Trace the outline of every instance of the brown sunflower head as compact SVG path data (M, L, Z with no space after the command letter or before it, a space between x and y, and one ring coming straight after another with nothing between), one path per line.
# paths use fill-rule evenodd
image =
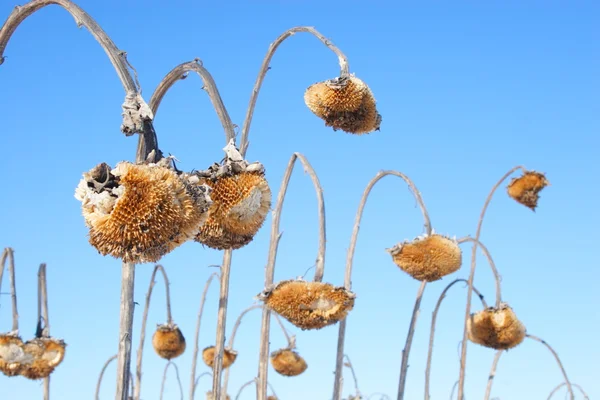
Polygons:
M267 396L267 400L278 400L278 398L276 396L272 395L271 396Z
M36 338L25 343L23 347L25 354L31 357L31 361L23 364L21 375L29 379L36 380L48 377L63 360L64 358L66 346L65 341L52 338Z
M258 299L262 300L266 306L285 318L290 322L303 330L318 329L334 324L346 317L349 311L353 308L356 295L343 287L335 287L329 283L309 282L302 280L289 280L280 282L258 294Z
M407 273L417 280L430 282L438 280L445 276L458 270L462 263L462 252L456 240L437 234L432 234L419 237L412 241L399 244L387 250L391 255L395 264Z
M204 362L208 367L213 368L214 364L215 354L216 356L215 346L210 346L203 349L202 358ZM223 356L222 368L225 369L231 366L235 361L238 355L237 351L231 349L225 348Z
M271 191L265 178L264 167L259 163L249 163L243 159L231 141L224 149L227 155L224 164L215 164L205 171L196 172L201 182L211 188L211 198L213 202L208 212L208 220L201 226L195 240L214 249L237 249L251 242L254 236L263 224L271 205Z
M0 334L0 371L5 375L10 377L19 375L21 373L24 363L31 360L31 357L24 352L22 339L18 336L10 333Z
M325 121L326 126L331 126L335 130L340 129L348 133L361 134L379 130L382 119L376 108L376 101L369 87L361 80L352 75L348 75L321 82L316 83L308 87L304 96L305 104L317 116Z
M550 184L543 173L532 171L528 171L518 178L513 178L507 188L509 196L518 202L535 211L539 197L539 192L544 188Z
M200 184L196 176L175 171L164 158L157 164L134 164L127 162L119 162L113 170L104 162L84 174L76 190L75 197L82 202L82 212L89 230L89 242L102 254L120 258L125 262L141 263L158 261L161 257L196 235L202 223L206 220L211 203L208 186Z
M500 308L490 307L484 310L472 314L467 322L468 334L469 340L480 345L498 350L503 350L512 348L518 345L524 340L526 333L526 328L518 319L512 309L505 303L501 303Z
M270 361L275 371L284 376L297 376L303 373L307 368L307 362L296 352L288 348L282 349L272 352L270 356Z
M153 348L160 357L169 360L175 358L183 354L186 348L186 342L182 333L176 324L165 324L161 325L158 325L152 339Z

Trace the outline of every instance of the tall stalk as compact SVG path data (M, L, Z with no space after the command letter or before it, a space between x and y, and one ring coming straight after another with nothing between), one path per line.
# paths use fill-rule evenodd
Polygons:
M420 193L412 181L405 175L400 172L387 170L388 171L380 171L368 184L360 201L347 254L344 285L347 290L351 290L351 279L354 255L359 231L363 213L368 197L374 185L385 176L391 175L396 176L404 180L410 188L415 199L420 208L423 215L425 231L429 235L432 231L430 219L426 208ZM408 359L418 313L422 296L426 284L424 281L420 286L417 296L402 357L402 361L399 384L399 400L403 395L405 382L408 365ZM339 327L334 384L333 400L341 400L343 381L342 373L345 336L347 318L339 322Z
M166 299L167 324L172 325L172 315L171 310L169 282L166 272L162 265L156 265L151 275L149 287L146 296L141 326L140 339L137 352L136 373L136 381L133 396L135 400L140 400L141 391L143 350L145 341L147 321L151 298L155 281L156 273L160 270L162 274L165 287Z
M19 335L19 316L17 306L16 278L15 272L14 253L13 248L5 248L0 261L1 265L0 272L0 286L1 286L5 265L7 258L11 258L10 259L8 267L9 276L9 280L11 295L12 317L12 328L10 334L15 335Z
M46 264L42 263L39 268L38 273L38 305L36 337L40 338L50 338L50 324L48 308L47 280L46 275ZM50 376L44 378L43 385L43 400L50 400ZM42 320L44 326L42 329Z
M569 395L571 400L574 400L574 394L572 386L562 363L556 351L544 340L538 337L533 335L527 334L526 337L542 344L551 352L555 359L560 369L567 387Z
M170 361L166 363L163 375L160 392L160 396L159 399L162 400L164 396L164 390L165 390L167 374L169 366L171 366L172 365L175 371L177 383L178 383L180 394L180 399L183 400L184 398L183 386L182 385L179 372L177 365L174 362Z
M317 196L319 212L320 230L320 237L314 279L319 282L322 278L324 273L325 247L325 212L323 195L323 191L316 173L306 158L301 153L294 153L289 160L282 182L277 199L276 205L272 213L272 221L270 243L267 264L265 271L265 288L273 284L275 265L279 241L282 235L279 231L280 221L284 200L296 160L300 160L306 173L308 173L313 183ZM269 347L270 327L270 321L271 311L265 306L262 314L261 331L259 353L259 361L257 389L257 400L266 400L267 392Z
M301 26L289 29L280 35L274 42L270 44L269 48L261 66L258 76L252 91L242 131L240 146L240 153L244 158L249 144L248 137L250 128L258 95L267 72L271 68L269 65L279 45L289 37L299 32L304 32L312 34L318 39L337 56L340 67L340 76L345 76L349 75L349 68L347 58L329 39L325 38L322 34L312 27Z
M471 303L473 288L473 284L476 267L476 261L477 249L481 235L482 226L486 211L498 187L511 175L518 170L525 172L524 166L516 166L506 173L492 188L486 199L479 218L476 234L473 244L471 258L471 264L469 278L469 285L467 293L467 297L463 328L463 335L461 345L460 367L460 371L458 389L458 399L463 400L464 394L464 386L466 374L466 361L468 338L467 324L471 311ZM497 296L500 294L497 291Z
M504 351L505 350L498 350L495 355L490 371L488 378L484 400L489 400L493 383L496 373L497 366L499 362L500 358Z

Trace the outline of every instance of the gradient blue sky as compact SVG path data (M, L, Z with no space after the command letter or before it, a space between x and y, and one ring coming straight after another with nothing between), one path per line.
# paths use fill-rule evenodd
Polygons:
M214 76L233 121L241 126L252 86L268 45L288 27L313 25L347 54L351 70L371 86L384 119L380 131L367 136L352 136L326 128L303 104L303 92L313 82L335 77L339 71L335 56L309 34L298 34L283 44L274 58L258 102L250 137L249 159L264 162L273 193L277 193L288 157L296 150L306 155L319 175L326 195L328 234L325 281L342 285L346 252L358 203L367 182L381 169L396 169L410 176L421 191L437 232L459 236L473 234L486 193L505 172L517 164L546 173L552 185L544 190L536 213L507 198L503 186L491 205L482 235L503 276L503 294L532 334L545 338L559 353L572 381L583 386L592 399L600 397L598 290L598 165L600 122L600 4L592 1L493 1L444 4L372 1L239 1L221 2L130 0L82 1L77 2L98 21L136 68L147 100L162 77L177 64L199 57ZM102 363L117 351L120 261L99 255L88 243L79 204L72 196L82 173L103 160L111 164L134 157L137 139L119 133L123 90L105 54L86 30L78 30L71 16L57 6L49 6L22 23L8 45L0 71L3 191L0 201L0 245L15 248L22 336L33 337L36 314L36 271L40 262L48 262L51 332L69 343L65 360L52 376L52 399L68 400L92 398ZM421 215L404 183L391 176L376 186L365 211L356 252L353 289L359 297L348 321L346 350L354 363L362 393L383 392L395 397L401 354L418 283L396 267L383 249L422 233ZM178 157L182 169L203 168L223 157L224 133L198 78L192 75L169 91L155 119L161 149ZM222 254L189 242L161 260L170 276L174 318L188 339L188 351L177 360L187 397L193 333L201 289ZM297 277L314 263L317 245L316 198L309 179L296 168L284 208L276 280ZM527 341L501 358L492 396L504 399L543 399L563 379L550 353L538 343ZM298 350L310 366L300 378L284 378L270 371L271 381L281 399L330 399L332 388L337 326L313 332L290 331L298 335ZM432 399L447 399L458 374L458 356L466 291L458 284L449 294L440 313L434 357ZM252 244L234 253L228 326L262 289L271 220L270 216ZM454 278L467 276L471 248L464 246L464 268L426 289L411 355L406 399L422 398L431 312L441 291ZM256 374L260 314L254 310L244 321L235 344L240 354L231 374L230 395ZM470 344L468 354L467 399L482 398L494 351ZM146 343L142 399L157 399L164 363ZM40 399L41 383L0 376L1 399ZM214 343L217 285L210 288L200 340L201 348ZM163 284L158 281L149 318L150 329L165 320ZM492 301L495 287L486 263L480 263L475 285ZM135 299L142 304L153 265L138 266ZM115 365L106 372L101 395L105 400L114 397ZM10 300L1 296L0 331L10 330ZM17 2L4 0L0 4L0 19L5 19ZM165 399L179 399L177 386L170 376ZM273 350L286 343L276 328L271 341ZM141 307L136 308L134 350L138 343ZM351 375L346 370L344 395L352 392ZM254 399L254 390L247 390L241 399ZM202 381L200 394L209 388L208 380Z

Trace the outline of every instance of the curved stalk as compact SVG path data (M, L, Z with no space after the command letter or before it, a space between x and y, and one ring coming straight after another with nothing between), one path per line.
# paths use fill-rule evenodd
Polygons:
M268 382L267 381L268 386L271 391L272 395L277 399L278 399L278 397L272 385Z
M547 400L551 400L554 394L564 386L568 385L567 384L566 382L563 382L553 389L549 396L548 396ZM579 390L583 396L585 400L589 400L589 396L587 394L580 385L573 383L571 383L571 385Z
M380 400L390 400L390 397L387 395L383 393L372 393L374 394L368 395L370 396L366 399L369 400L375 396L380 396Z
M571 400L574 400L575 398L572 386L566 372L560 359L556 352L547 342L542 339L538 337L533 335L527 334L526 337L530 339L534 340L542 344L548 348L548 349L553 355L560 369L567 387L569 395Z
M249 386L253 383L257 383L257 378L255 378L251 380L242 385L236 395L235 400L238 400L242 392L245 388Z
M221 268L220 291L220 296L216 334L215 355L215 359L213 367L213 380L212 391L213 399L217 400L221 399L221 383L222 367L225 344L225 339L226 321L229 292L229 286L230 272L232 253L232 249L228 249L223 252L223 260Z
M163 399L164 391L166 384L167 372L170 365L172 365L175 370L177 382L178 382L180 393L180 399L183 400L184 396L183 389L180 377L178 368L176 364L170 361L168 362L167 362L164 370L163 375L160 392L160 396L159 399L161 400Z
M454 392L455 392L459 382L457 381L456 381L452 388L450 395L450 400L453 400Z
M457 240L459 244L467 242L477 243L477 246L480 247L487 259L490 267L494 276L496 289L495 307L499 308L502 301L501 288L501 277L488 249L482 242L470 237L465 237Z
M167 320L167 324L172 325L172 315L171 311L169 281L165 271L162 265L156 265L151 275L149 287L147 292L141 326L140 340L137 352L136 375L135 391L133 393L133 398L136 400L140 400L141 391L142 369L143 350L145 341L147 320L153 288L155 284L156 273L161 270L165 286L166 298Z
M169 89L177 82L187 77L188 71L194 71L199 75L203 83L203 88L208 94L212 104L219 118L224 129L227 143L232 139L235 139L234 125L231 120L226 108L225 107L212 75L204 68L200 59L196 58L195 60L178 65L166 75L156 88L149 102L149 106L155 116L164 96Z
M446 294L450 288L459 282L464 282L468 284L468 281L465 279L457 279L452 282L446 286L446 287L442 292L437 302L434 310L432 316L432 321L430 331L429 349L428 352L426 369L425 376L425 400L430 400L430 380L432 360L433 348L434 341L437 316L443 300L445 298ZM483 305L484 309L488 307L483 295L475 288L473 289L479 297Z
M321 186L316 173L306 158L301 153L294 153L289 160L282 182L277 199L276 205L272 213L272 219L270 243L267 264L265 271L265 288L273 284L275 265L279 241L282 235L279 231L281 214L285 197L296 160L299 159L304 168L304 171L308 173L314 185L319 205L320 234L319 247L316 262L315 274L314 281L321 281L324 273L325 249L325 215L323 195ZM260 345L259 350L259 361L257 389L257 400L265 400L267 395L268 360L269 354L270 318L271 314L268 308L264 306L262 315Z
M259 92L267 72L270 68L269 64L276 50L283 41L298 32L306 32L315 36L338 57L340 68L340 76L345 76L349 75L349 68L347 58L334 44L315 29L311 27L301 26L303 27L295 27L288 30L282 34L270 45L261 67L251 95L242 131L240 150L241 154L244 158L248 147L248 136Z
M488 379L484 400L489 400L491 393L492 386L494 378L495 378L497 366L499 362L500 358L504 351L505 350L498 350L495 356L493 361Z
M107 360L101 370L96 387L95 400L100 400L99 394L103 376L107 368L111 362L117 359L117 355L114 355Z
M467 324L471 311L471 304L473 284L476 267L476 256L478 244L480 239L483 221L488 207L498 187L511 175L518 170L526 171L523 166L516 166L506 173L493 187L487 197L483 206L478 223L475 239L472 249L470 273L469 276L469 287L467 293L467 297L463 328L463 335L461 345L460 368L458 391L458 399L463 400L466 368L467 338Z
M426 208L420 193L412 181L405 175L397 171L386 170L378 172L374 178L370 181L365 189L357 211L349 248L347 253L344 285L347 290L351 290L351 277L353 265L353 261L361 220L368 197L374 185L385 176L392 175L396 176L404 180L410 188L415 199L420 208L423 215L425 229L428 235L432 232L430 219ZM342 389L342 372L346 324L347 318L339 322L339 328L337 350L333 400L340 400ZM402 385L402 371L406 369L404 353L406 355L406 363L412 340L411 332L414 328L413 322L416 322L416 314L420 305L420 296L426 285L422 284L422 288L420 288L411 320L411 326L403 354L403 362L401 370L401 381L400 385Z
M208 290L212 281L214 277L219 277L219 274L215 272L211 274L207 280L204 288L202 294L200 302L196 325L194 340L194 349L192 359L191 373L190 386L190 392L189 399L192 400L195 398L195 392L198 380L207 373L203 373L196 379L196 374L197 362L199 350L199 336L202 316Z
M355 388L355 397L358 399L362 398L358 385L358 383L354 368L352 363L348 355L344 354L344 357L347 361L344 365L350 369L352 374L353 379Z

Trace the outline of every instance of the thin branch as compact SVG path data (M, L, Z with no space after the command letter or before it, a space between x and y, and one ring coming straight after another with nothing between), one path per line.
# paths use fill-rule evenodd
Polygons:
M556 392L562 388L562 387L567 385L567 382L563 382L553 389L549 396L547 400L551 400L551 399ZM579 390L583 396L585 400L589 400L589 396L587 394L580 385L573 383L571 383L571 385Z
M493 361L488 379L484 400L489 400L491 393L492 386L496 373L497 366L499 362L500 358L504 351L505 350L498 350L495 356Z
M213 384L212 389L213 399L217 400L221 399L221 380L223 359L225 344L225 339L226 321L229 292L229 284L232 253L232 249L228 249L223 252L223 260L221 269L220 290L220 296L216 334L215 355L215 359L213 367Z
M235 398L235 400L238 400L243 390L247 387L254 383L257 383L257 378L255 378L251 380L242 385L239 390Z
M147 321L151 299L155 282L156 275L159 270L162 272L165 288L166 296L167 320L167 324L172 324L172 315L171 313L169 281L165 271L162 265L156 265L153 270L151 276L148 290L146 295L144 308L141 325L140 339L137 352L136 369L136 377L135 390L132 397L136 400L140 400L141 391L142 371L143 348L144 348L146 332Z
M421 210L423 216L425 229L428 235L432 232L430 219L421 194L412 180L402 173L397 171L386 170L378 172L374 178L370 181L365 189L356 214L355 221L346 260L345 278L344 283L346 289L351 290L351 277L353 265L353 260L361 221L365 206L370 193L375 184L385 176L392 175L399 177L408 185L415 199ZM344 348L345 337L347 318L339 322L338 342L337 347L336 363L334 387L333 400L337 400L341 399L342 389L342 372ZM409 348L411 344L407 343Z
M305 32L313 34L316 37L326 46L336 54L340 65L340 76L347 76L349 69L347 58L334 44L315 29L311 27L294 27L281 34L270 46L264 59L251 95L242 131L240 150L241 154L244 158L248 147L248 136L259 92L267 72L270 68L269 64L276 50L284 40L298 32Z
M134 293L135 271L135 264L131 263L122 263L121 295L120 306L120 315L119 338L117 365L117 379L116 400L128 400L128 383L130 376L131 354L133 325L134 309Z
M163 399L164 391L166 385L166 381L168 369L171 364L175 370L177 380L180 392L180 399L183 400L184 396L183 389L180 377L178 368L176 364L170 361L168 362L167 362L164 370L163 375L160 392L160 395L159 399L161 400Z
M12 333L18 334L19 328L19 317L17 305L16 279L15 271L14 252L12 248L5 248L7 255L10 259L8 267L9 275L9 281L11 293L12 315ZM4 263L4 256L3 261Z
M375 396L380 396L380 400L384 400L385 399L390 400L390 398L387 394L381 393L374 393L370 395L369 395L367 399L368 400L369 400Z
M100 400L99 394L103 376L107 368L112 361L117 359L117 355L114 355L107 360L101 370L96 387L95 400Z
M528 334L525 336L540 343L547 347L548 349L553 355L563 375L568 391L571 400L574 400L575 398L572 386L568 378L567 374L559 357L555 350L545 341L539 337L532 335Z
M428 352L426 369L425 376L425 400L430 400L430 380L432 360L433 349L437 317L439 310L448 290L458 282L464 282L468 284L468 281L464 279L456 279L446 286L446 287L442 292L437 302L434 310L432 314L432 319L430 331L429 349ZM473 289L479 297L485 310L488 307L483 295L475 288Z
M450 400L453 400L454 393L456 390L456 389L458 386L459 381L456 381L453 386L450 394Z
M357 379L353 365L348 355L345 354L344 357L347 361L346 365L351 371L354 383L355 389L355 395L357 398L361 398L362 396L359 389Z
M219 118L224 129L227 143L232 139L235 139L234 125L231 120L226 108L225 107L212 75L204 68L202 62L198 59L178 65L166 75L156 88L150 100L149 105L155 116L164 96L169 89L177 82L185 78L189 71L194 71L199 75L203 83L203 88L208 94L214 108Z
M273 396L278 399L278 397L273 387L270 382L267 382L269 389L270 389Z
M458 399L462 400L464 393L464 387L466 375L466 357L468 340L467 335L467 322L470 316L471 310L471 304L474 278L476 267L476 262L477 248L480 240L483 221L488 207L498 187L511 175L516 171L520 169L525 171L524 167L520 166L517 166L508 171L492 188L486 199L479 218L477 229L472 248L471 263L469 278L469 287L467 293L467 297L464 320L463 334L461 346L460 369L458 391Z
M282 234L279 230L284 201L296 160L299 159L303 166L305 171L309 173L317 194L319 206L320 234L319 246L316 263L315 281L319 281L323 278L325 255L325 214L324 203L321 185L314 170L305 157L299 153L294 153L291 157L286 168L277 198L277 202L272 214L272 219L270 243L267 264L265 271L265 288L273 284L276 259L279 241ZM267 395L268 367L269 347L270 325L270 318L271 314L268 308L264 306L262 315L260 345L259 350L259 363L257 389L257 400L265 400Z
M486 257L495 279L496 290L495 307L499 308L502 301L501 288L501 277L490 253L486 246L482 242L470 237L465 237L457 240L459 244L466 242L470 242L475 243L479 246Z
M204 376L210 376L212 379L212 373L210 372L205 372L196 377L196 378L193 383L194 385L194 393L196 389L200 379ZM191 399L192 400L194 400L193 396Z
M283 323L280 316L277 314L273 314L281 329L285 337L288 344L288 349L292 350L293 349L295 348L295 342L296 344L295 336L290 336Z
M194 400L196 387L198 379L205 374L201 374L197 379L196 376L197 362L198 358L199 348L199 338L202 316L208 290L212 281L214 277L219 277L219 273L215 273L217 272L211 274L207 280L204 288L202 294L200 302L199 309L197 317L195 333L194 340L194 349L192 359L191 373L190 386L190 392L189 399Z

